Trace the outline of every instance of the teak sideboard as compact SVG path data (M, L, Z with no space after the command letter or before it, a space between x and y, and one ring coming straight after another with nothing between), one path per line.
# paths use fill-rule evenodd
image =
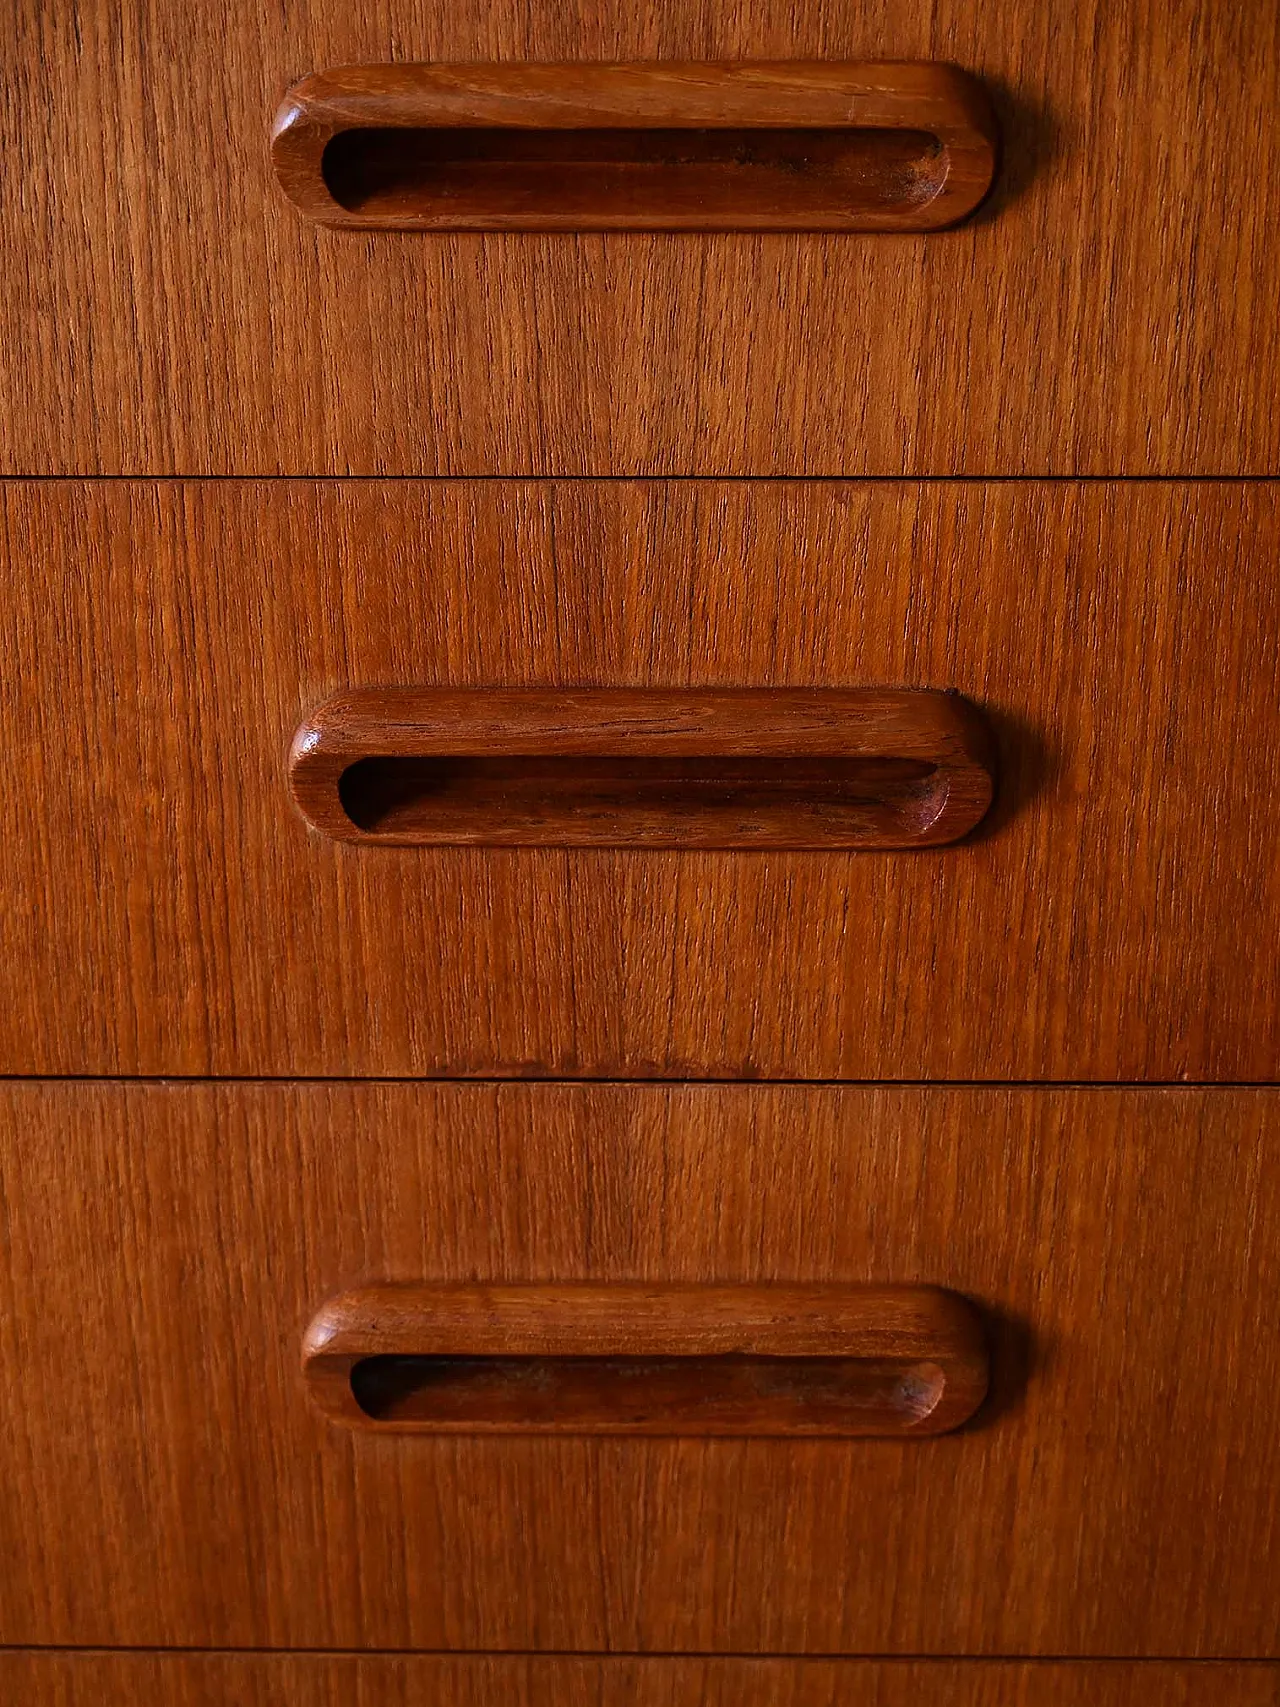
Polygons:
M17 0L3 26L0 336L1 722L12 808L0 856L0 1700L49 1707L1077 1707L1280 1707L1280 858L1280 10L1268 3L988 0L602 0L299 0Z

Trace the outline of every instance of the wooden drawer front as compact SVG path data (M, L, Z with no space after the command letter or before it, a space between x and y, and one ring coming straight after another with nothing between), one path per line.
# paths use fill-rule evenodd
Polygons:
M1277 1657L1274 1583L1280 1567L1274 1313L1280 1244L1280 1093L1270 1091L568 1086L9 1085L0 1097L4 1226L0 1439L0 1641L7 1643L1069 1656ZM326 1297L371 1281L931 1282L969 1296L990 1323L993 1396L973 1426L935 1439L833 1441L450 1437L368 1432L332 1424L303 1391L301 1330Z
M807 1661L729 1659L493 1657L51 1653L0 1654L0 1688L31 1707L131 1707L143 1699L153 1707L383 1707L1145 1707L1152 1699L1172 1707L1275 1707L1280 1700L1280 1667L1260 1665L1079 1662L1074 1663Z
M1030 0L745 0L731 8L615 0L590 8L523 0L313 0L283 8L246 0L145 0L127 10L22 0L7 12L5 158L23 190L0 203L0 237L11 283L0 302L0 469L8 473L288 474L1268 474L1280 469L1280 418L1273 406L1278 350L1280 171L1280 26L1273 4L1192 0L1174 11L1137 0L1072 0L1049 9ZM763 60L949 60L982 78L996 98L1005 160L993 199L964 227L925 235L408 235L319 231L303 221L272 180L266 130L287 86L312 70L398 61Z
M1280 651L1280 489L1269 484L67 483L15 483L0 491L5 585L0 718L12 822L0 845L5 951L0 960L0 1068L9 1073L1271 1080L1280 1059L1280 1003L1267 946L1280 934L1280 865L1273 856L1280 745L1274 662ZM347 846L309 830L290 800L285 758L301 719L340 689L397 686L956 688L984 709L1001 746L997 805L968 843L903 853Z

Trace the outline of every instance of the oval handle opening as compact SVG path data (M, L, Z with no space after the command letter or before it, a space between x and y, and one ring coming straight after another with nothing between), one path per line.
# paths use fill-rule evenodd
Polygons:
M349 1375L353 1400L364 1415L377 1422L487 1430L532 1428L597 1433L703 1432L805 1434L893 1432L923 1423L941 1400L946 1382L938 1364L885 1359L756 1357L730 1354L704 1358L375 1356L355 1362Z
M599 129L531 131L480 127L425 129L355 129L340 131L326 146L320 163L324 185L335 204L356 221L410 225L469 218L486 227L568 224L577 229L734 225L755 229L806 228L907 217L936 198L947 173L946 152L936 136L922 130L824 129Z
M781 759L576 757L420 758L381 755L357 761L338 779L339 802L355 828L365 834L431 840L447 838L592 844L603 834L636 845L742 844L775 834L855 841L882 834L907 843L926 832L944 805L947 791L935 765L910 759L876 758Z

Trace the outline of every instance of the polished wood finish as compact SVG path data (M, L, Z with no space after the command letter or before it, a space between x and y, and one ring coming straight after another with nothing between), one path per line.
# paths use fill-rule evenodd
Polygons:
M1145 0L598 0L131 0L127 7L16 0L3 24L0 332L0 725L10 814L0 864L0 1697L34 1701L725 1702L799 1707L1279 1701L1280 1575L1280 1137L1279 584L1280 8ZM941 748L809 752L756 715L780 694L868 708L882 736L907 703L952 719ZM656 703L697 725L648 750Z
M633 688L589 691L372 689L340 695L313 711L296 733L289 755L294 798L310 823L332 836L377 844L834 849L930 847L957 841L981 822L994 794L994 746L982 714L957 694L893 689L714 691Z
M0 1368L0 1641L11 1642L566 1650L1277 1657L1274 1583L1280 1570L1277 1289L1280 1284L1280 1093L1269 1091L596 1086L8 1084L0 1090ZM326 1298L355 1286L419 1279L506 1284L941 1285L975 1300L990 1328L992 1391L974 1426L927 1442L441 1438L337 1429L310 1403L298 1364L303 1330Z
M1 493L0 740L9 757L10 834L0 839L0 1066L5 1072L1271 1080L1280 1061L1280 992L1265 945L1280 935L1280 863L1271 856L1280 764L1275 658L1280 655L1280 488L1256 484L274 484L10 484ZM310 833L290 802L285 759L292 733L311 708L354 685L408 682L443 688L847 688L870 682L952 685L983 707L1000 747L1000 800L963 847L904 855L347 847Z
M326 224L357 228L460 230L923 231L953 225L974 211L990 188L996 165L996 122L983 86L954 66L935 64L808 62L701 64L662 61L621 64L367 65L314 73L289 90L272 126L272 158L282 187L307 215Z
M136 0L126 8L16 0L0 26L7 80L0 125L10 193L1 198L0 471L15 474L1275 475L1280 472L1280 411L1276 410L1280 283L1280 10L1272 3L976 0L600 0L589 7L513 0L293 0ZM309 228L277 189L266 140L267 120L295 80L325 65L743 60L938 60L965 67L994 93L1005 164L979 217L938 236L445 235L434 241Z
M988 1359L979 1316L965 1300L931 1287L586 1285L565 1286L413 1285L366 1287L326 1301L303 1337L302 1371L314 1400L335 1419L361 1428L454 1434L574 1434L808 1437L927 1437L957 1428L976 1412L988 1389Z
M1151 1707L1275 1707L1280 1701L1280 1667L1244 1664L931 1662L479 1656L33 1653L0 1653L0 1690L32 1707L227 1707L453 1707Z

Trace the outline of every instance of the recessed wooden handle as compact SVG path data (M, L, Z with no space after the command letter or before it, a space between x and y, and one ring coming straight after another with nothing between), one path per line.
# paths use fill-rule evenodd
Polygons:
M567 1285L407 1285L376 1287L346 1293L327 1302L308 1327L303 1344L303 1373L316 1403L334 1419L365 1429L430 1433L862 1436L928 1436L956 1428L976 1411L987 1391L988 1360L980 1322L971 1304L956 1295L933 1287Z
M310 75L290 89L274 120L271 153L285 193L311 218L333 226L438 230L553 230L926 231L954 224L974 210L992 184L997 138L991 105L980 82L952 65L924 62L796 62L464 65L412 64L347 67Z
M920 690L379 690L349 692L324 704L297 730L289 761L296 804L314 827L334 837L371 844L714 848L902 849L954 842L980 821L994 796L993 744L981 714L958 694Z

